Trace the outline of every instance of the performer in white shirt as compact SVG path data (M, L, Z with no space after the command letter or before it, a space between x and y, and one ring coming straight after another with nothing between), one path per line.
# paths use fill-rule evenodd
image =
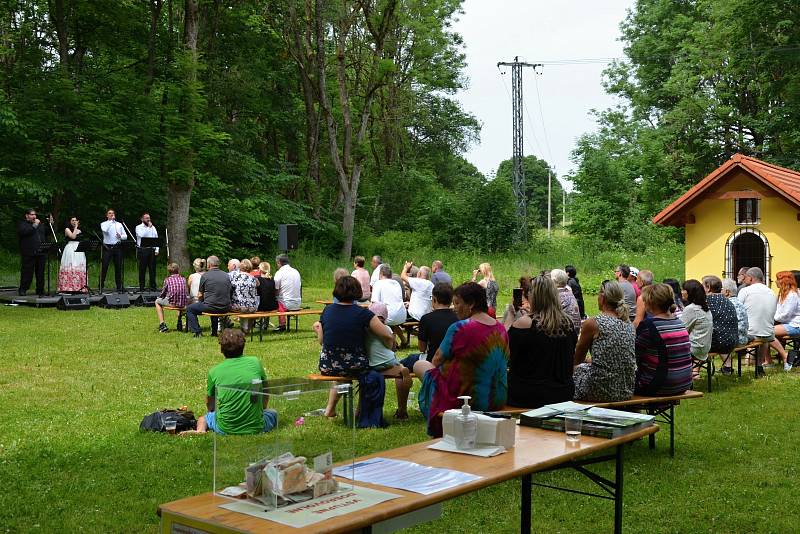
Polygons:
M103 235L103 249L100 288L102 293L109 263L113 260L114 264L116 288L117 292L123 292L122 267L122 241L126 240L128 236L122 224L116 221L115 217L115 213L113 209L109 209L106 214L107 220L101 223L100 227Z
M137 247L139 286L140 291L144 291L145 283L145 274L149 270L149 291L157 291L155 280L156 276L156 257L159 253L159 247L142 247L141 242L141 238L157 238L158 234L157 230L151 221L150 214L146 212L141 215L141 223L135 227Z
M278 305L278 310L282 312L287 311L299 310L301 307L301 278L300 273L289 264L289 259L287 255L282 254L276 257L276 262L279 268L273 277ZM280 330L286 330L286 316L279 317Z

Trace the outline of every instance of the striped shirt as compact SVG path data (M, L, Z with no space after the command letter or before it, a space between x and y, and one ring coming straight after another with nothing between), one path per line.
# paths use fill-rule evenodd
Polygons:
M692 366L691 347L688 331L679 318L667 319L654 317L645 319L637 328L636 347L637 364L635 393L640 395L655 396L665 396L682 394L692 386Z
M164 284L161 293L161 298L167 298L171 306L183 308L187 305L187 289L186 280L179 274L172 274L164 280Z

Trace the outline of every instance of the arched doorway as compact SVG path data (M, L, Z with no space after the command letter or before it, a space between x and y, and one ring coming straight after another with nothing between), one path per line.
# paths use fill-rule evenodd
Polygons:
M765 282L769 283L770 277L769 269L770 265L769 243L765 235L756 229L752 228L742 228L735 231L728 239L726 245L726 275L734 279L741 267L760 267L765 274Z

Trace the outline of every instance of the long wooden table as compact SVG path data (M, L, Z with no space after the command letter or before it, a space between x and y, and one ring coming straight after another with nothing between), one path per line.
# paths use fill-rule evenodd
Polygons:
M532 484L597 497L614 501L614 532L621 533L623 506L623 452L626 444L657 432L658 426L654 425L613 440L583 436L578 446L566 446L564 433L526 427L518 427L515 448L499 456L483 458L428 449L430 441L376 453L358 459L381 457L410 461L424 465L457 470L481 476L478 480L430 495L423 495L396 489L359 483L361 485L401 495L398 499L391 500L360 511L326 520L307 527L302 531L313 533L371 532L374 524L427 508L468 493L515 478L521 479L521 505L520 532L529 533L531 529L531 496ZM179 528L183 526L214 533L251 532L292 533L300 530L277 523L223 509L218 506L230 501L209 493L160 505L158 509L163 533L195 531ZM602 492L592 493L534 483L532 473L552 471L572 467L598 485ZM616 466L614 480L610 480L591 471L586 466L613 460ZM595 523L596 518L586 518ZM599 531L607 530L597 525Z

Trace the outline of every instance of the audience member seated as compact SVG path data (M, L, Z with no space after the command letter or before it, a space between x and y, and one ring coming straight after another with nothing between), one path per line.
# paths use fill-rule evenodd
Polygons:
M403 290L400 284L392 278L392 272L391 267L387 264L380 265L380 277L378 281L373 284L372 289L371 302L383 302L387 307L389 315L386 322L399 337L403 342L403 334L399 326L407 320L407 314L403 298Z
M364 268L365 262L365 258L362 256L356 256L353 263L354 269L350 275L358 280L362 288L362 301L369 301L371 296L370 273Z
M749 267L741 267L737 274L737 290L741 290L742 288L747 286L746 280L747 274Z
M602 402L613 402L627 400L633 396L636 374L635 334L624 299L624 294L618 282L614 281L606 281L601 284L598 296L598 315L583 322L575 351L575 362L577 366L574 371L575 399ZM591 350L591 363L584 363L586 355Z
M432 295L432 311L421 318L418 327L418 346L419 354L412 354L400 361L409 371L413 371L413 366L420 358L431 362L449 327L458 320L458 316L451 308L453 293L453 288L448 283L439 283L433 286Z
M164 281L163 287L160 296L155 301L155 306L159 322L159 331L165 334L169 330L165 322L163 308L165 306L170 306L178 308L182 308L186 307L188 298L186 282L180 274L180 267L175 263L170 263L167 268L170 274ZM182 329L182 325L179 318L177 327L178 331Z
M434 285L430 280L430 269L426 266L419 267L416 277L409 276L409 271L412 266L412 262L406 262L401 273L401 279L409 285L411 292L408 308L408 315L418 321L425 315L431 312L432 306L431 298Z
M713 320L711 345L710 352L720 354L728 354L738 345L738 322L736 309L731 301L722 294L722 281L719 277L712 275L703 276L703 286L706 293L706 301Z
M257 278L261 277L260 264L262 263L260 257L255 256L250 259L252 269L248 274Z
M652 272L648 270L641 270L638 274L634 285L640 289L644 287L652 284L654 280L654 276ZM636 305L637 311L633 323L634 331L638 326L638 325L646 316L646 311L641 296L641 292L637 296L637 301Z
M570 318L573 323L576 335L578 334L581 324L581 318L580 309L577 300L568 286L569 278L565 270L558 269L553 269L550 273L551 278L555 284L558 292L559 300L562 311Z
M674 294L671 287L663 283L648 286L643 289L643 302L649 316L642 321L636 331L636 350L637 364L635 394L647 396L664 396L679 395L690 389L692 382L692 355L689 334L683 322L675 317L671 310L674 305Z
M571 265L566 265L565 270L569 278L568 285L576 299L578 303L581 319L586 319L585 305L582 293L582 289L579 281L577 277L577 272L575 267Z
M433 275L432 273L431 281L434 285L438 283L448 283L452 288L452 279L450 275L443 269L443 263L439 260L434 260L431 267Z
M380 255L374 255L371 259L371 264L373 271L370 277L370 285L373 286L379 280L380 276L380 268L383 264L383 261Z
M523 276L519 278L519 289L521 293L521 302L518 309L514 306L514 302L507 304L503 316L502 321L506 329L510 328L514 321L530 313L530 305L528 300L528 296L530 291L531 278L527 276Z
M616 267L615 276L622 289L625 296L625 303L628 308L631 322L635 321L637 309L637 293L632 284L628 280L631 274L629 265L621 264Z
M457 397L467 395L471 397L470 404L474 410L483 411L500 409L505 403L507 396L508 335L504 327L487 313L486 289L476 283L468 282L455 289L453 300L455 311L460 320L450 326L431 362L420 360L414 366L414 373L423 380L419 396L420 409L428 422L428 434L434 437L442 437L441 416L445 410L457 408L463 404Z
M244 258L240 263L238 271L230 273L231 282L233 291L231 297L231 310L238 313L253 313L258 310L259 301L258 286L259 282L259 278L253 276L249 273L253 270L250 260ZM246 334L251 330L253 319L241 319L240 322L241 327Z
M274 311L278 309L278 304L276 296L275 283L271 276L271 265L267 262L261 262L259 265L260 274L258 287L259 299L258 312Z
M683 299L687 304L680 319L685 325L690 337L691 351L693 358L699 361L706 361L711 347L713 331L713 317L709 309L706 299L706 294L702 284L698 280L691 279L684 282L683 287ZM699 374L695 374L694 379L698 378Z
M758 266L747 269L744 279L745 286L739 289L738 298L744 306L748 316L748 341L767 341L759 347L756 374L764 374L763 365L769 365L771 361L769 355L769 343L774 340L774 319L777 306L777 299L774 294L764 283L764 273Z
M266 394L262 396L262 403L252 401L254 397L248 390L255 387L265 392L267 385L267 376L258 357L243 356L246 335L239 329L225 329L219 335L220 350L226 359L209 370L207 382L207 414L199 418L197 424L197 433L203 433L210 430L219 434L239 435L244 434L257 434L270 431L278 424L278 413L274 410L267 408L268 398ZM254 380L261 383L254 384Z
M746 310L741 302L737 297L738 289L736 281L726 277L722 282L722 293L734 307L736 313L737 325L737 346L742 346L748 343L748 335L749 325ZM724 362L721 371L724 375L730 375L733 373L732 364L732 358L727 358Z
M202 275L206 269L206 260L202 258L196 258L193 263L194 272L188 276L186 284L189 292L189 299L188 303L190 304L198 301L197 295L199 291L199 285Z
M776 337L783 336L800 337L800 296L795 278L791 271L780 271L776 276L779 291L777 307L774 318L776 325L774 331ZM779 340L775 339L770 344L778 353L783 361L785 371L790 371L792 367L788 362L788 353Z
M675 308L672 313L678 318L680 318L682 314L684 307L684 303L681 296L682 294L682 289L680 284L678 280L673 278L668 278L663 280L663 283L667 284L673 289L674 297L674 302Z
M227 264L227 269L229 277L231 276L238 271L240 262L238 259L232 258L234 259L229 259L229 260Z
M499 290L499 286L493 274L492 266L488 263L481 263L477 269L472 272L472 282L475 282L479 273L483 278L477 283L485 289L486 293L488 309L488 313L492 318L496 317L496 301Z
M628 277L628 280L631 284L635 292L638 300L641 293L641 287L638 282L639 275L639 271L636 267L630 266L629 269L630 273Z
M537 276L531 280L531 286L528 299L531 307L531 313L515 321L508 331L510 354L508 377L508 404L514 406L536 408L546 404L572 400L574 395L573 364L576 342L576 334L572 320L562 309L556 285L549 276Z
M216 313L224 313L230 311L232 285L228 274L223 272L219 268L219 257L211 256L206 259L207 271L202 275L199 286L198 295L199 301L187 307L186 313L188 328L194 333L195 338L202 335L197 316L205 312ZM211 317L211 335L216 337L218 329L218 317Z
M278 269L273 277L275 285L276 293L278 304L278 310L282 312L299 310L301 307L302 286L300 273L290 265L288 255L282 254L276 257L276 262ZM282 316L278 318L280 326L278 330L285 330L286 326L286 317Z
M382 338L375 335L370 331L366 332L366 346L370 369L386 375L400 375L395 380L398 408L395 412L394 418L400 420L408 419L407 402L412 383L409 370L398 361L394 351L385 345ZM389 314L385 304L378 302L370 304L369 309L383 324ZM384 324L385 335L393 336L391 328Z
M337 281L333 293L336 303L325 307L319 321L314 323L314 329L321 347L319 366L321 374L332 376L356 376L369 368L369 360L365 345L365 332L367 328L382 341L387 348L393 347L394 337L386 332L385 325L369 310L353 303L362 298L360 283L353 276L344 276ZM325 415L331 417L336 415L335 410L338 396L334 387L330 393Z

